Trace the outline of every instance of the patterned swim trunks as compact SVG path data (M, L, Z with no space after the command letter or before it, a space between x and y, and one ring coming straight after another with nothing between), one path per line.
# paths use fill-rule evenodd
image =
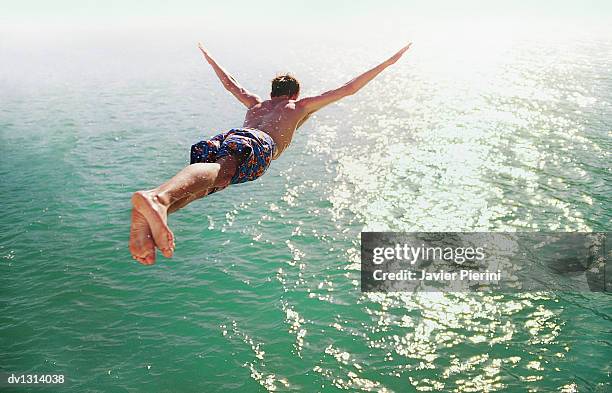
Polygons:
M231 155L238 159L238 166L236 171L229 184L236 184L255 180L263 175L269 166L276 147L273 139L266 132L251 128L235 128L223 133L219 134L208 140L205 140L191 146L191 155L190 164L199 163L212 163L225 156ZM210 193L218 191L222 188L215 188Z

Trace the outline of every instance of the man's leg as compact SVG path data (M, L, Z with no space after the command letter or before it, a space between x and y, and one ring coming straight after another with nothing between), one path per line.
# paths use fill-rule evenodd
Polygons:
M227 186L237 169L237 160L231 156L225 156L214 163L198 163L187 166L167 182L154 189L146 191L137 191L132 197L133 211L143 216L149 226L156 245L166 257L171 257L174 249L174 237L167 224L167 215L208 194L211 188ZM143 263L147 263L151 259L145 257ZM130 249L132 249L132 239L130 239ZM138 256L132 252L135 257Z

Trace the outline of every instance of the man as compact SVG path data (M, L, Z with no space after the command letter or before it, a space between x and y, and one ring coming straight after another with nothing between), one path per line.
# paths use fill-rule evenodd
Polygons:
M215 61L200 43L199 48L206 60L212 67L226 89L248 108L242 128L236 128L191 146L191 164L182 170L167 182L152 190L135 192L132 197L133 204L129 246L133 258L144 264L150 265L155 262L155 247L159 248L165 257L172 257L175 246L173 234L167 224L167 215L185 206L195 200L234 184L255 180L267 170L271 161L277 159L289 145L295 131L316 111L344 97L354 94L389 66L395 63L410 48L410 43L385 61L340 87L312 97L298 98L300 89L298 81L290 75L277 76L272 82L270 99L264 100L244 88Z

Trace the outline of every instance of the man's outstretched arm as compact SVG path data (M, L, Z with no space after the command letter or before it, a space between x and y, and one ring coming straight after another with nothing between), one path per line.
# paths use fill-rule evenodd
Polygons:
M226 71L210 56L208 52L201 43L197 43L199 48L207 62L211 65L216 74L222 82L223 86L248 108L249 108L261 102L261 100L257 95L250 92L244 88Z
M339 88L331 90L317 96L303 98L299 100L297 104L301 106L305 111L307 115L311 114L327 105L339 100L349 95L356 93L385 69L399 60L404 53L408 50L411 45L411 42L388 59L377 66L355 78Z

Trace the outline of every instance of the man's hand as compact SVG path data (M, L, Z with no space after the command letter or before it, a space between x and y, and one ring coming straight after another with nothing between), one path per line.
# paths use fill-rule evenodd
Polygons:
M412 44L413 43L408 43L408 45L407 45L399 50L399 51L387 60L386 63L389 65L396 63L402 56L410 47Z
M198 47L202 53L206 56L208 56L208 54L207 50L206 50L201 42L198 42Z

